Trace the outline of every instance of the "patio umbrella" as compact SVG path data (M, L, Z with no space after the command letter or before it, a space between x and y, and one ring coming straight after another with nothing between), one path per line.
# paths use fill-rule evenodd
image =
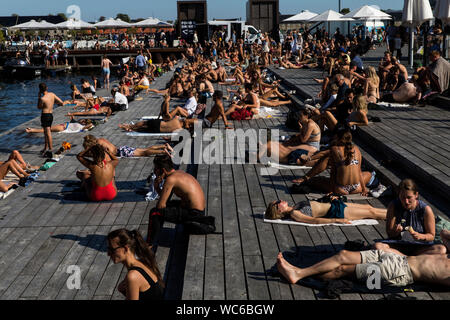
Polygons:
M443 28L444 32L445 32L446 28L445 27L446 24L450 24L450 0L437 0L435 7L434 13L435 17L441 20L443 24ZM448 34L444 33L444 45L443 44L444 57L448 58L447 50L448 46L448 42L447 40Z
M404 0L404 5L403 10L402 21L410 26L410 39L409 43L410 49L410 65L412 68L413 64L413 28L420 25L425 22L434 19L433 14L429 0ZM426 48L426 41L427 37L425 32L424 41L424 48ZM426 63L426 52L424 55L424 60Z
M293 16L282 21L283 22L300 22L307 21L317 16L318 16L318 14L307 10L304 10L299 13Z
M34 20L30 20L30 21L20 24L10 27L10 29L14 29L29 30L35 30L39 29L40 25L40 23Z
M343 16L343 18L352 18L358 20L389 20L393 18L388 14L374 7L367 5L366 5L354 10Z
M76 20L72 18L57 24L54 26L59 29L86 29L95 28L93 24L88 23L81 20Z
M335 11L331 10L328 10L308 20L310 22L328 22L328 31L330 31L330 22L333 21L353 21L353 19L351 18L343 18L343 15Z

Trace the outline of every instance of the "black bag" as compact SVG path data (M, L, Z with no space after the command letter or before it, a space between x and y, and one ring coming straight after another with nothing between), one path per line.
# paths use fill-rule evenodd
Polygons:
M186 231L190 234L194 234L198 235L205 234L209 234L215 232L216 229L215 224L215 217L211 216L198 216L191 220L187 221L184 222L184 227L185 225Z
M290 110L287 116L285 124L287 128L298 131L300 130L299 123L298 125L299 119L299 115L298 111L296 111Z

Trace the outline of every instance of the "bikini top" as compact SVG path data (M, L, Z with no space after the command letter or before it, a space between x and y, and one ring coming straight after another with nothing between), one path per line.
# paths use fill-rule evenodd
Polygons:
M338 166L346 165L345 164L345 159L342 158L345 158L341 155L339 149L338 151L339 157L343 160L341 160L335 164ZM354 165L359 165L359 160L356 159L355 156L351 160L349 164L349 166Z
M138 267L132 267L128 270L135 270L139 272L146 280L149 283L150 287L149 289L143 292L139 292L139 300L163 300L163 291L159 284L159 282L154 282L152 279L142 268Z

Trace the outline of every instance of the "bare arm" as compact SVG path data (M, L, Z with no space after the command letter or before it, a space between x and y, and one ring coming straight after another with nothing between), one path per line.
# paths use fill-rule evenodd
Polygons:
M174 186L172 180L173 179L167 178L165 182L162 190L160 194L160 198L157 204L157 208L160 209L165 208L167 204L167 202L172 192L173 186Z
M430 206L425 207L424 220L424 228L426 233L422 234L418 232L415 231L411 232L412 237L416 240L429 241L434 241L435 235L435 217L432 210Z
M387 211L386 222L386 232L389 238L395 238L399 236L400 236L401 232L403 229L401 226L396 224L395 213L395 207L394 202L391 202L388 207Z

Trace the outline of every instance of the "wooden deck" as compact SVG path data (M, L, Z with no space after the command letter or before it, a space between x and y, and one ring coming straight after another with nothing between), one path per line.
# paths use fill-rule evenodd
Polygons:
M262 215L269 202L281 198L293 203L305 199L303 195L290 195L288 188L293 178L303 175L303 171L283 170L273 176L260 176L261 164L231 164L204 164L182 165L181 169L186 170L195 176L201 184L207 198L207 214L216 217L217 233L205 236L187 235L181 225L166 224L157 249L156 257L167 284L166 299L219 300L309 300L322 299L318 291L299 285L289 285L272 272L278 251L285 252L288 259L299 265L304 266L340 251L347 240L363 239L371 244L374 239L386 237L383 222L374 226L346 227L331 226L321 227L302 227L263 223ZM81 149L82 138L86 133L72 134L53 134L56 146L66 139L76 145L66 156L27 188L20 188L7 198L0 201L0 299L82 299L115 300L124 298L115 288L127 271L120 265L114 265L107 256L105 237L110 231L120 227L137 228L146 236L149 211L157 202L145 202L144 197L136 194L135 190L145 186L145 179L152 170L152 158L121 159L117 168L116 182L119 190L117 198L110 202L92 203L73 198L73 183L77 181L75 170L83 168L75 156ZM105 137L117 145L148 146L164 141L145 137L128 137L117 128L118 123L136 120L142 116L157 115L162 100L161 96L143 95L145 100L132 102L129 109L114 116L108 122L97 127L88 133L101 137ZM1 142L0 159L4 159L12 149L20 150L27 161L36 164L43 161L36 156L43 143L42 136L22 133L26 126L39 126L39 120L35 119L0 136ZM285 130L284 118L275 118L233 122L234 128L265 130L269 128L280 129L280 135L293 133ZM81 290L69 290L66 284L69 276L67 267L76 264L81 270ZM402 294L425 300L450 298L449 292L423 292ZM382 294L354 294L341 294L341 300L372 300L384 298ZM386 207L388 199L372 199L361 203L369 203L378 207ZM172 74L166 74L155 82L151 87L161 88ZM65 110L59 107L55 112L55 123L63 122ZM224 125L220 120L214 127L225 133ZM232 147L231 142L227 142L226 148Z

